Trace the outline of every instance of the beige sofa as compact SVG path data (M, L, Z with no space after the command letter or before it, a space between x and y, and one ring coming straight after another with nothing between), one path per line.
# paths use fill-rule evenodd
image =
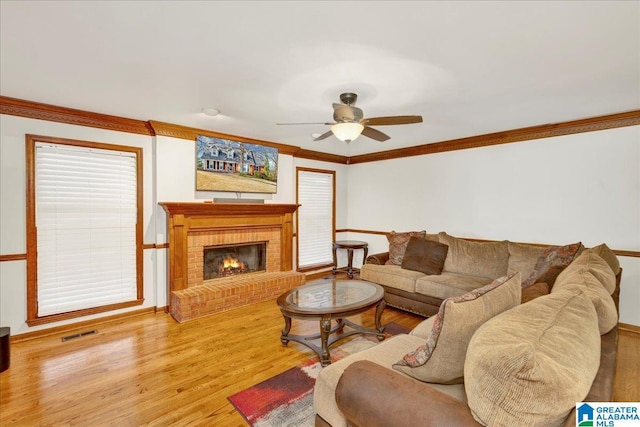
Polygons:
M571 426L575 425L575 403L582 401L610 401L612 396L617 337L618 301L621 270L616 258L605 245L590 249L582 249L561 272L557 268L550 294L538 296L522 304L522 274L517 270L460 296L445 298L436 315L424 320L411 333L395 336L368 350L351 355L324 368L320 373L314 389L314 406L317 426L479 426Z
M389 252L370 255L366 260L360 271L360 278L381 285L385 290L385 300L388 305L428 317L436 313L444 299L461 295L474 289L484 286L496 278L519 271L523 282L530 286L537 262L544 252L559 247L526 244L508 241L488 242L478 242L455 237L443 232L432 234L421 232L389 233ZM420 263L430 253L418 252L418 256L414 258L413 266L403 266L407 261L404 256L407 249L411 250L410 240L421 239L447 246L446 258L439 274L426 274L420 270ZM604 258L619 270L615 254L603 243L594 249ZM584 248L579 242L571 246L578 249L577 256Z

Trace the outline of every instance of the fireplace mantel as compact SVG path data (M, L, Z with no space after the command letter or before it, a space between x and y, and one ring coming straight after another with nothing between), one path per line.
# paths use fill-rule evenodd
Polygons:
M292 214L300 206L295 204L278 204L272 203L268 204L258 203L204 203L182 202L160 202L160 204L169 215L202 216L212 216L231 215L235 216L242 215L279 215Z
M168 215L167 222L168 248L168 300L170 301L172 292L183 290L190 286L189 282L188 259L188 238L190 234L234 230L261 229L278 229L280 233L280 271L289 271L293 269L292 250L293 228L292 215L300 205L294 204L219 203L159 202Z

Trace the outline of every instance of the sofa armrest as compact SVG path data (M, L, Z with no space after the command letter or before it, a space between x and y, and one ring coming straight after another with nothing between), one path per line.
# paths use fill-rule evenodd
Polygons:
M386 253L381 253L369 255L366 259L365 262L367 264L371 264L384 265L389 259L389 252L384 252Z
M338 383L336 390L336 401L340 410L347 420L349 425L357 427L383 427L387 426L402 427L440 427L445 425L449 427L468 426L478 427L482 425L475 421L466 403L399 373L369 361L357 361L346 368Z

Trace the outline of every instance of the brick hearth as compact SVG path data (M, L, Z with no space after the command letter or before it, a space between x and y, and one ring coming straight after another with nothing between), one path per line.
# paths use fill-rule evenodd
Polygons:
M169 305L168 310L177 321L181 322L242 306L275 298L284 292L304 283L305 275L292 270L292 215L298 205L272 204L262 204L178 203L159 203L168 214L167 226L169 239L168 266L168 287ZM226 277L203 281L203 255L205 247L249 242L267 242L266 271Z
M179 323L203 316L271 299L305 282L304 273L292 272L258 273L253 273L221 279L210 280L198 286L194 286L184 290L171 292L171 314Z

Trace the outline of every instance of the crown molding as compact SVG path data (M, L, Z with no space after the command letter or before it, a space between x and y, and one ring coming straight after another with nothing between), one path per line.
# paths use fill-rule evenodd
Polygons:
M302 158L319 161L335 163L349 165L349 157L328 153L324 153L300 148L299 150L294 153L294 157L298 158Z
M0 114L4 114L29 118L97 128L130 133L146 135L153 135L153 130L148 126L147 122L132 119L57 106L36 102L23 100L4 96L0 96Z
M267 141L254 139L236 135L227 134L201 129L151 120L148 122L150 126L154 131L156 135L164 136L194 141L200 135L243 142L252 144L263 145L277 148L280 153L293 155L300 148L298 147Z
M69 108L3 96L0 96L0 114L4 114L56 122L152 136L159 135L194 141L198 135L202 135L274 147L281 153L312 160L342 164L355 164L439 153L451 151L532 140L629 126L640 125L640 110L619 113L559 123L540 125L457 139L425 144L417 146L378 152L350 157L304 149L294 146L233 135L156 121L143 121Z
M270 146L278 149L279 153L286 154L299 158L344 164L348 164L348 157L326 153L303 149L299 147L268 141L254 139L236 135L232 135L179 125L156 121L151 121L147 122L154 131L156 135L158 135L195 141L198 135L201 135L255 144Z
M627 126L640 125L640 110L631 111L553 124L547 124L475 136L426 144L417 146L349 157L349 164L353 164L385 160L446 152L471 148L476 148L509 143L580 133L596 131Z

